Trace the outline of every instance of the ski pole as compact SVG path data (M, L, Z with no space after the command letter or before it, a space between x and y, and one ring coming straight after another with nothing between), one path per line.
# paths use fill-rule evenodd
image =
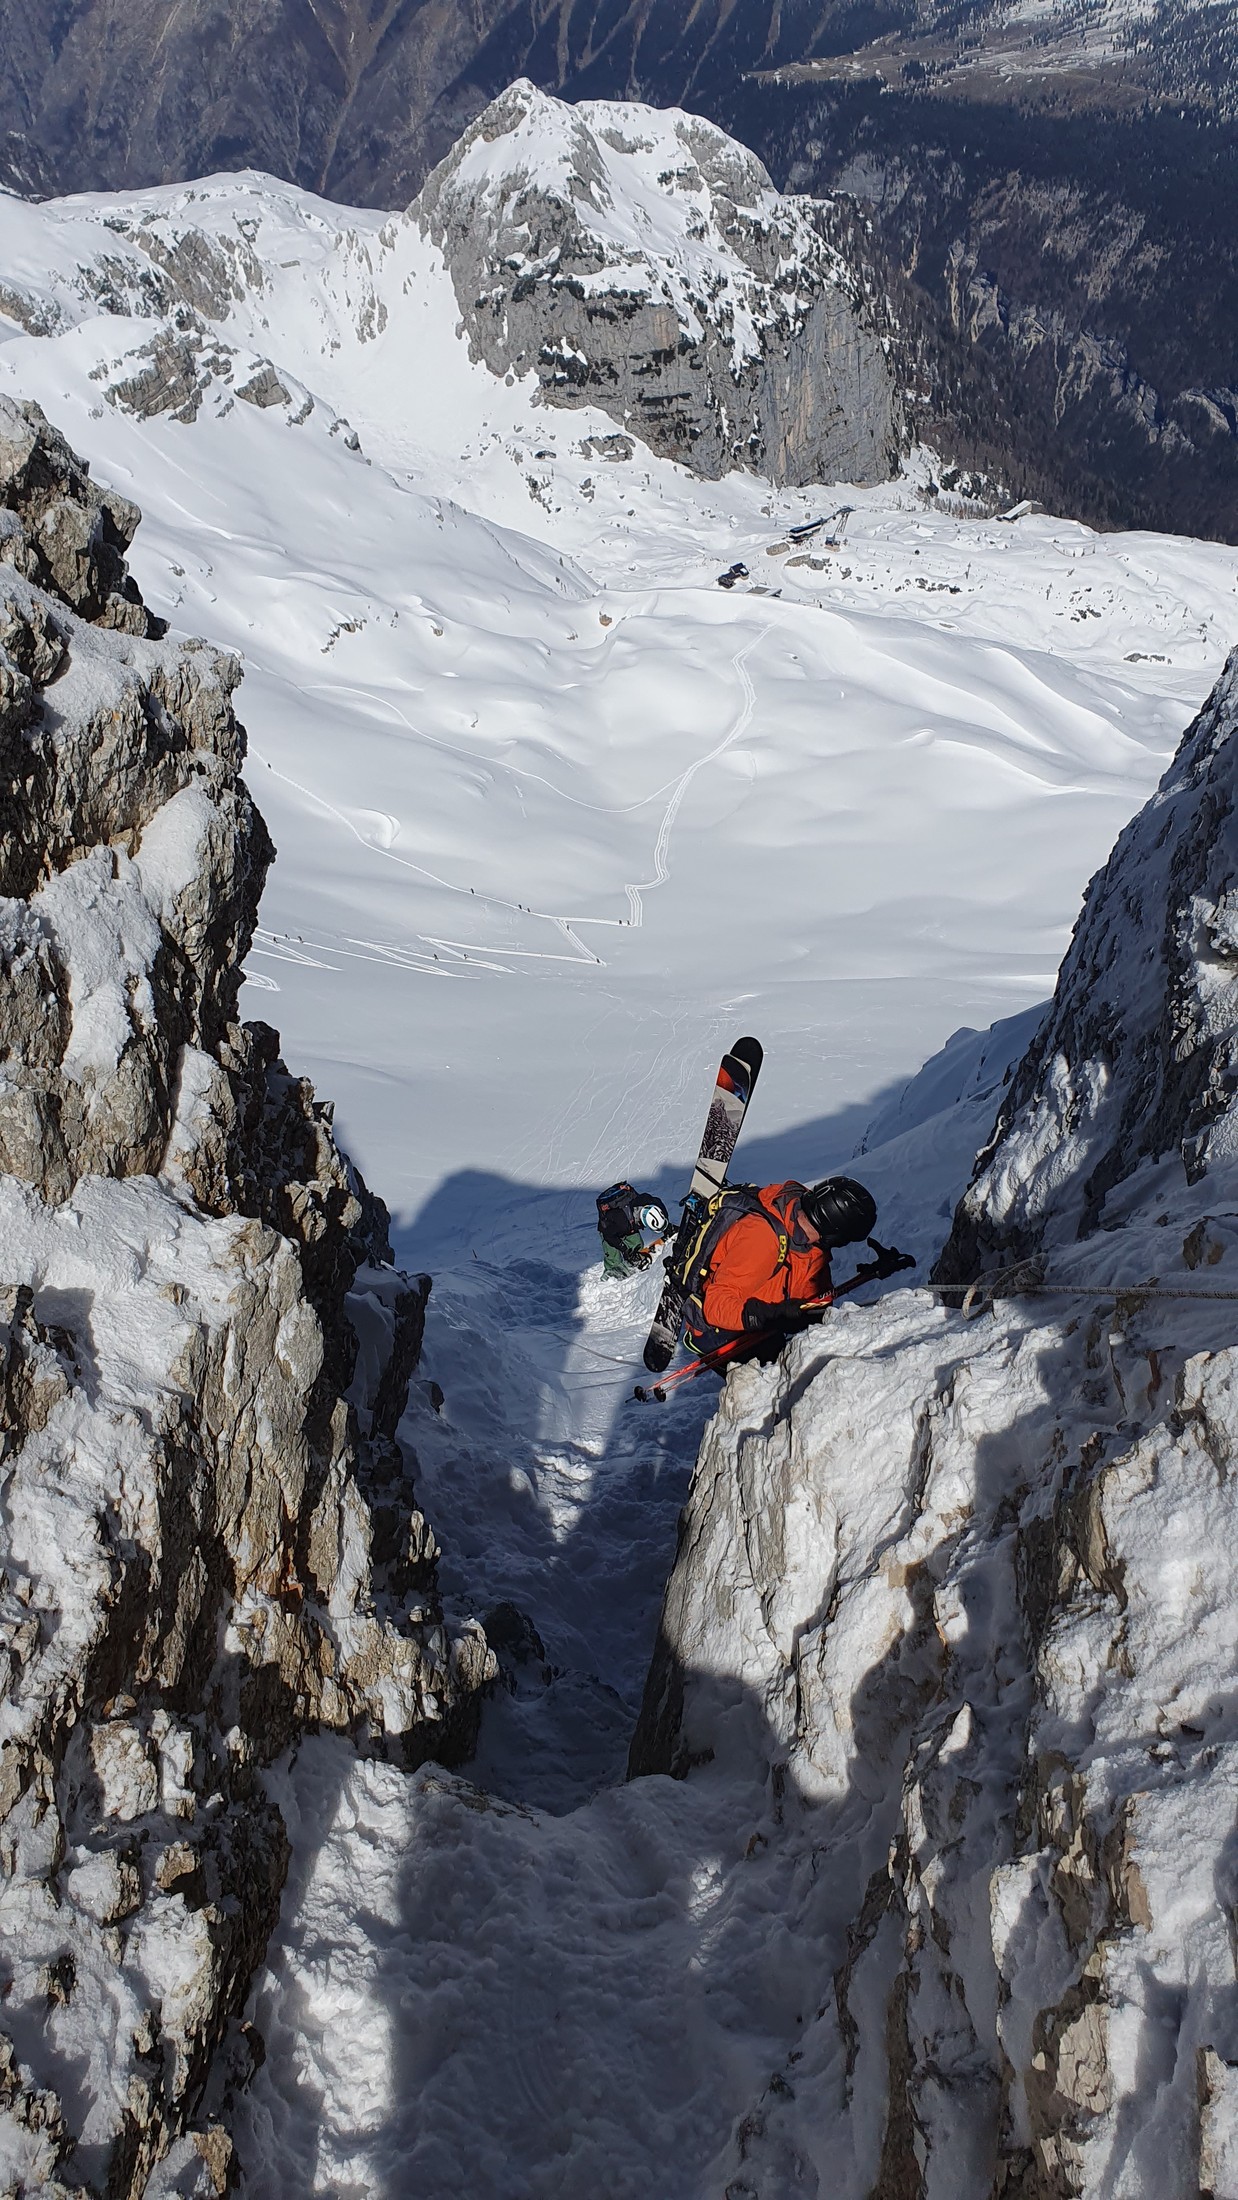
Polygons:
M795 1332L775 1326L765 1330L743 1335L674 1373L658 1384L650 1387L636 1385L633 1394L637 1401L664 1403L669 1390L693 1379L706 1369L715 1369L744 1350L755 1352L778 1336L786 1338ZM817 1299L803 1302L803 1311L814 1319L841 1298L868 1283L916 1265L913 1257L879 1245L876 1240L868 1239L879 1259L861 1267L851 1278Z
M787 1339L792 1332L777 1326L762 1331L747 1333L680 1369L652 1388L636 1385L633 1396L641 1402L664 1402L668 1390L693 1379L704 1371L716 1371L721 1363L728 1362L741 1352L755 1352L776 1337ZM858 1280L870 1279L853 1279L834 1293L803 1303L804 1311L811 1312L813 1318L827 1310L837 1297L854 1288Z
M703 1371L716 1369L721 1362L728 1361L742 1349L754 1350L781 1332L771 1329L742 1336L678 1370L653 1387L636 1385L633 1395L640 1402L665 1402L667 1391L695 1378ZM829 1298L810 1303L823 1311L832 1302Z

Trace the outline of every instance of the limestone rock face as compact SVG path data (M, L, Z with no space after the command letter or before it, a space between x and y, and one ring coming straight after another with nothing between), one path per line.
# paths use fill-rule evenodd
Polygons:
M1089 1304L1071 1327L1023 1310L966 1323L906 1293L839 1318L834 1337L792 1345L778 1369L733 1372L696 1469L633 1759L634 1773L765 1775L768 1804L751 1837L791 1893L777 1926L816 1991L815 2016L763 2097L744 2109L722 2188L739 2195L802 2191L841 2200L992 2200L1015 2193L1045 2200L1126 2190L1194 2200L1201 2147L1224 2164L1238 2143L1238 2041L1232 2021L1232 1788L1238 1757L1229 1726L1238 1402L1230 1307ZM1238 1238L1231 1215L1214 1215L1200 1233L1224 1253L1211 1275L1238 1276Z
M1139 1171L1170 1160L1195 1178L1238 1151L1238 665L1235 654L1184 739L1154 798L1123 833L1105 867L1091 882L1049 1014L1016 1074L938 1266L943 1280L962 1278L1104 1227L1106 1202Z
M123 564L137 512L97 486L38 410L0 399L0 1858L0 1919L6 1988L0 2027L0 2182L7 2188L141 2194L154 2165L190 2123L214 2054L277 1917L288 1842L260 1769L309 1725L335 1727L407 1765L466 1752L493 1660L479 1627L448 1638L436 1596L434 1537L414 1501L395 1433L419 1347L429 1282L392 1268L384 1212L333 1141L329 1111L280 1061L276 1033L237 1022L237 989L272 848L239 774L245 739L230 706L240 667L206 646L160 639ZM189 2169L224 2189L225 2135L203 2129L187 2139Z
M688 113L596 101L574 109L517 83L489 106L403 213L390 218L331 206L259 175L227 176L104 204L85 200L5 209L6 280L0 284L0 312L41 342L85 352L102 404L143 420L159 417L187 430L248 405L359 453L359 437L335 403L357 385L344 362L404 377L424 350L427 311L458 310L460 332L494 375L526 378L536 405L595 406L612 415L616 433L598 435L598 417L579 424L585 454L616 462L636 441L711 478L740 466L788 483L885 480L908 440L899 393L909 371L893 364L901 340L871 258L867 228L850 203L780 196L758 160L724 132ZM27 509L25 575L56 588L92 619L124 624L133 613L100 571L82 597L82 546L56 537L50 507L78 508L42 476L30 485L48 511ZM95 562L134 519L114 497L97 525Z
M472 347L496 375L536 372L545 401L566 406L597 404L658 452L712 479L739 465L781 482L884 480L897 461L902 419L877 316L811 203L778 195L757 158L700 117L630 104L593 102L570 108L521 81L493 101L427 181L410 211L444 252Z
M898 1289L872 1307L841 1306L770 1368L732 1371L693 1478L631 1766L636 1774L764 1776L769 1800L746 1854L778 1853L787 1957L815 1982L816 2011L786 2064L741 2117L720 2186L737 2199L794 2191L850 2200L1048 2200L1130 2193L1185 2200L1230 2189L1238 2153L1238 2031L1234 2016L1233 1717L1238 1461L1238 1168L1230 1141L1238 1015L1225 915L1234 889L1233 754L1238 698L1230 664L1159 789L1093 884L1049 1014L1023 1062L956 1221L943 1267L951 1279L1039 1252L974 1319L930 1293Z
M102 492L61 435L40 416L38 409L5 401L0 419L0 472L5 484L5 517L0 535L0 561L14 566L24 577L58 596L83 618L136 635L146 635L159 627L142 605L136 583L127 575L124 558L140 517L137 507L115 492Z

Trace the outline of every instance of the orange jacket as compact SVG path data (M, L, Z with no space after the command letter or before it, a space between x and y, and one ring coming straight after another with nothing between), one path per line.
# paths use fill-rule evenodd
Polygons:
M819 1296L830 1289L830 1262L826 1247L809 1244L798 1227L798 1200L805 1187L796 1181L762 1187L759 1195L776 1228L754 1212L740 1217L723 1233L715 1248L701 1303L706 1322L722 1330L743 1331L745 1306L754 1298L778 1306Z

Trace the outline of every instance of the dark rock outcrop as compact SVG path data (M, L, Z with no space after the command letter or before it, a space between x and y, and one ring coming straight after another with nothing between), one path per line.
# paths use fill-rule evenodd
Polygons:
M1048 1015L1014 1076L935 1272L942 1281L962 1280L1090 1233L1104 1224L1106 1199L1139 1169L1177 1158L1191 1180L1238 1149L1238 657L1234 655L1183 741L1155 796L1129 825L1089 887Z
M448 1639L436 1595L434 1537L415 1503L395 1434L419 1348L429 1283L391 1267L385 1213L335 1144L328 1109L280 1061L276 1033L237 1021L237 992L272 846L239 774L246 743L230 704L240 667L206 646L161 638L123 564L138 513L97 485L36 408L0 399L0 1835L0 1905L6 1919L0 2145L17 2187L133 2196L193 2116L209 2067L277 1919L289 1842L260 1770L309 1727L335 1728L405 1765L467 1753L493 1660L479 1626ZM224 2135L200 2131L188 2154L225 2174Z

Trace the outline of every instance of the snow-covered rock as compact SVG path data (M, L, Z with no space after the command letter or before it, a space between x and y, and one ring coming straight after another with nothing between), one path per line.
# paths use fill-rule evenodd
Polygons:
M759 159L708 121L677 110L606 101L567 106L522 79L491 103L429 178L410 211L444 252L472 346L497 375L536 373L544 398L559 405L598 405L659 453L712 478L740 465L780 482L885 480L898 462L901 422L892 369L858 275L827 240L813 202L779 195Z
M1106 1226L1107 1205L1139 1170L1176 1156L1192 1180L1238 1148L1238 659L1235 654L1191 728L1153 799L1122 835L1108 863L1089 888L1052 1008L1013 1080L989 1146L961 1205L938 1271L947 1282Z
M397 342L409 343L417 308L403 297L410 246L419 233L407 220L333 207L296 188L251 174L155 190L127 200L70 199L47 209L4 198L0 205L5 280L0 285L0 314L37 340L80 344L90 381L117 412L145 422L162 418L186 425L243 404L300 427L314 414L316 399L287 361L271 361L272 317L308 336L308 344L292 345L298 365L315 367L341 350L364 352L397 308ZM109 505L133 530L138 512L109 491ZM356 435L325 406L331 429L355 450Z
M487 107L401 215L337 207L266 176L221 177L117 200L66 199L48 213L8 198L0 206L4 262L0 315L41 341L83 331L92 377L112 406L139 419L190 423L241 403L301 427L318 411L352 448L358 441L339 401L346 384L372 385L375 359L385 358L415 432L427 394L416 385L427 342L427 303L440 281L474 360L509 384L526 381L536 402L600 410L658 453L712 479L740 467L783 483L886 481L895 471L905 441L884 300L867 297L844 218L826 205L777 193L758 159L712 124L681 111L599 101L572 108L520 81Z
M245 739L229 705L240 667L205 646L158 639L122 560L138 514L96 487L38 409L0 398L0 1939L4 1971L0 2185L134 2194L195 2110L215 2047L240 2005L277 1913L289 1845L258 1771L309 1724L336 1728L406 1765L466 1750L492 1660L479 1629L446 1638L435 1588L433 1535L414 1504L394 1435L421 1337L428 1283L391 1267L385 1215L333 1143L329 1111L280 1063L276 1033L237 1021L236 999L271 846L239 774ZM193 2173L225 2151L203 2131Z
M947 1275L1037 1246L1045 1257L969 1320L933 1292L896 1291L872 1309L842 1308L771 1368L733 1371L697 1464L632 1762L634 1772L767 1772L770 1815L752 1838L786 1849L791 1934L815 1951L818 2013L734 2131L727 2194L923 2195L925 2200L1110 2194L1172 2200L1231 2190L1238 2131L1238 2033L1234 2013L1235 1570L1237 1179L1226 1136L1236 1015L1223 920L1234 881L1232 798L1238 706L1231 666L1185 738L1173 768L1093 884L1050 1011L1021 1066L953 1229Z

